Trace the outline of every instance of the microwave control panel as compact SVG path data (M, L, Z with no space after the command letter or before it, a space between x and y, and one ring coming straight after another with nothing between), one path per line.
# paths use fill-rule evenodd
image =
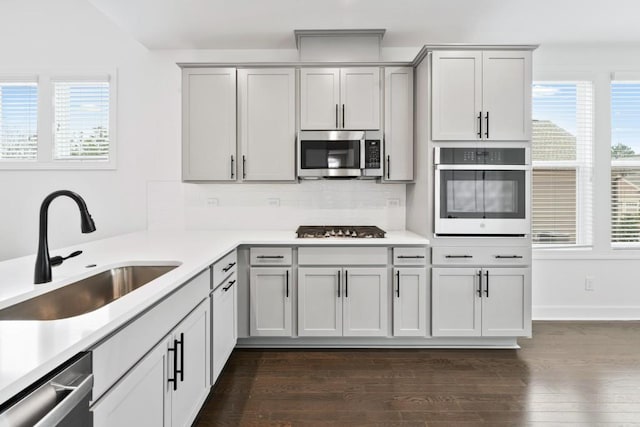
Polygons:
M380 168L381 160L381 145L380 140L365 140L365 169L376 169Z

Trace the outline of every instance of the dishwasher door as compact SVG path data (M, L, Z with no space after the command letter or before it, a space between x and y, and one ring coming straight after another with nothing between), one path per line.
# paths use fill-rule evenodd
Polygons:
M41 427L50 426L68 427L93 426L92 414L89 409L89 402L92 396L93 377L90 351L79 354L21 393L0 406L0 426L22 427L27 426Z

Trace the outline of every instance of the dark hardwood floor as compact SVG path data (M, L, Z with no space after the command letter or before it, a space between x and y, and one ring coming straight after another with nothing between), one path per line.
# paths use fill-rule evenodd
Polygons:
M235 350L195 424L199 426L276 426L327 425L341 426L378 425L455 426L459 425L514 426L573 424L577 426L607 425L616 426L640 425L640 322L534 322L534 339L520 339L521 350L259 350Z

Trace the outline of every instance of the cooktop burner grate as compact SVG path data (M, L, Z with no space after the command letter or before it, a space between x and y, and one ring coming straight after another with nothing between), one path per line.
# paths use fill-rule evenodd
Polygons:
M386 233L385 231L375 226L301 226L296 230L297 238L330 238L334 237L345 238L384 238Z

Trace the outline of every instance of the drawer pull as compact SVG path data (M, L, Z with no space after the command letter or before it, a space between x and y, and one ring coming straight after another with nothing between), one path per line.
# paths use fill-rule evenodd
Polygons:
M258 255L257 258L260 259L282 259L285 257L282 255Z
M228 264L226 267L221 270L224 272L228 272L232 267L236 265L236 262L231 262L233 263Z
M520 255L519 255L495 255L495 258L498 259L520 259L524 257Z
M409 256L404 255L400 255L396 257L399 259L422 259L426 257L421 255Z
M445 258L450 259L454 259L465 258L463 259L473 258L473 256L471 255L445 255Z
M236 280L233 280L228 282L228 286L222 288L226 292L235 284Z

